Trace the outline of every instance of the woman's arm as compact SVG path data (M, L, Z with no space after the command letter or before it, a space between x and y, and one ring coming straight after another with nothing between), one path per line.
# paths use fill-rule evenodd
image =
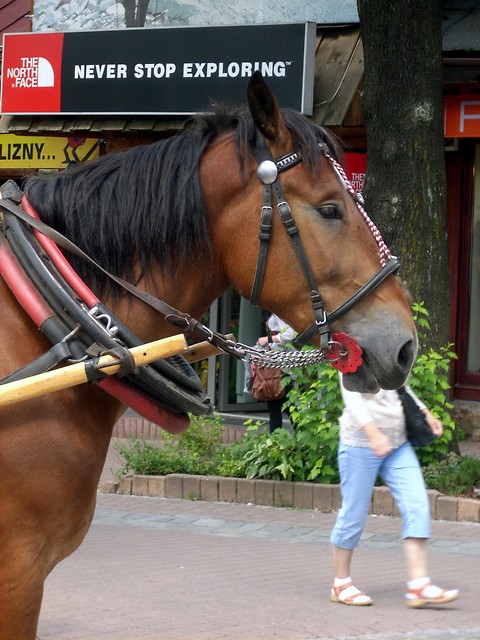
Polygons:
M415 401L425 415L426 422L436 437L441 437L443 433L443 426L440 420L437 419L426 406L418 397L407 384L405 388L409 394Z

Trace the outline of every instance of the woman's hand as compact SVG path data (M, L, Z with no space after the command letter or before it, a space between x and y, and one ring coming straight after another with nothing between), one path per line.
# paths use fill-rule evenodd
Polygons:
M376 422L370 422L362 426L369 440L372 451L378 458L389 454L392 450L391 444L389 438L381 431Z
M268 338L267 336L263 336L258 338L257 343L260 346L264 347L268 345Z
M443 433L443 426L440 420L438 420L427 408L424 411L426 421L433 433L437 437L441 437Z

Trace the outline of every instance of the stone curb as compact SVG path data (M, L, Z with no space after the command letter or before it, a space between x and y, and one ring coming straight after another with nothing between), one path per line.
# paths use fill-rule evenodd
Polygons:
M166 476L133 475L124 477L117 481L107 482L99 488L102 493L209 501L216 501L311 510L326 512L337 511L341 505L340 486L314 483L279 481L180 474L171 474ZM447 496L433 490L428 490L432 520L480 523L480 500ZM370 515L400 516L388 487L375 487L370 508Z

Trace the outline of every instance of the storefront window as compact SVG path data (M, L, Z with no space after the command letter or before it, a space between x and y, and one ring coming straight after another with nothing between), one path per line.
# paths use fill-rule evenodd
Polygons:
M470 297L469 328L469 335L467 359L467 370L471 372L480 372L480 333L479 329L480 325L480 145L476 145L474 172L474 190L472 218L471 274L470 280L471 284Z
M248 302L231 289L221 298L220 329L222 333L233 333L242 344L254 345L261 334L265 333L262 329L262 310L249 304ZM244 392L245 371L243 362L230 357L231 358L223 358L219 376L218 407L220 411L245 411L258 410L258 404L249 394Z

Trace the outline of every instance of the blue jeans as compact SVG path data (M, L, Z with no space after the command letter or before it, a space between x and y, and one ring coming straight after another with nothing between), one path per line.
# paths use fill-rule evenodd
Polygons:
M369 447L354 447L340 442L338 454L338 459L341 482L342 505L330 538L332 545L347 549L353 549L358 545L368 513L374 485L378 475L390 489L402 518L402 538L426 538L430 537L430 508L422 472L416 455L411 445L406 442L386 456L377 457Z

